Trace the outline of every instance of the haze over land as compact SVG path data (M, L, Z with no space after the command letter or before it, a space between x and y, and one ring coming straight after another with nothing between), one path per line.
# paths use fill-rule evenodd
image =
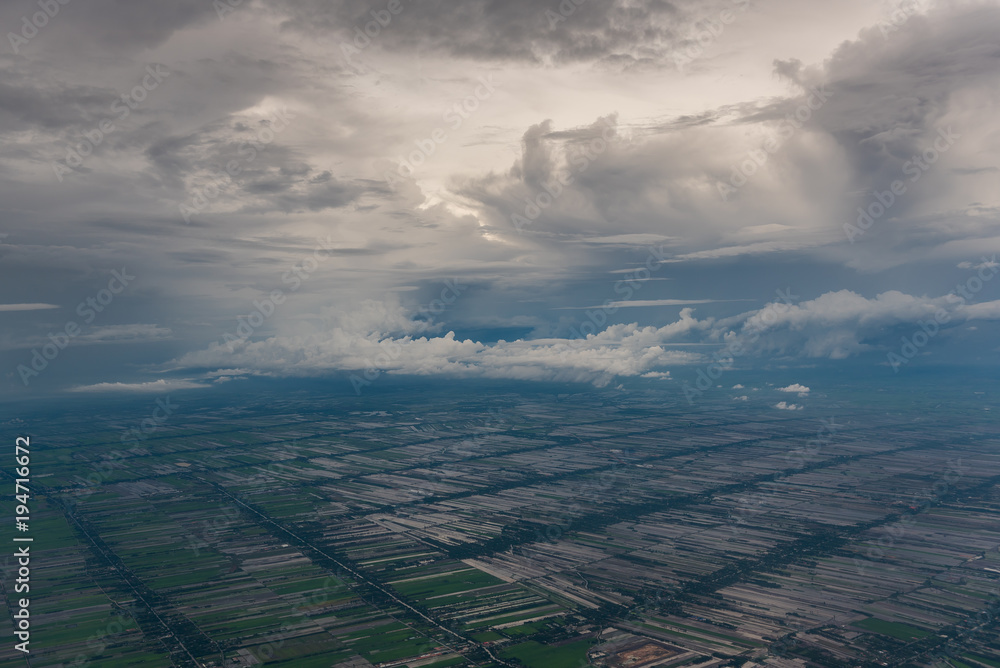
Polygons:
M774 374L738 373L735 386L707 393L693 408L672 390L597 390L576 384L469 381L401 388L390 382L333 397L321 381L278 382L263 393L233 382L216 391L178 390L160 396L72 395L56 411L21 405L5 427L30 436L32 447L32 664L191 666L497 666L539 668L597 666L825 666L993 666L1000 658L996 629L1000 611L1000 435L995 417L997 381L987 374L917 374L890 393L863 379L826 380L820 390ZM0 646L0 665L23 662L10 641ZM3 565L3 587L9 601L16 567L11 557ZM10 616L1 616L0 633L11 639Z

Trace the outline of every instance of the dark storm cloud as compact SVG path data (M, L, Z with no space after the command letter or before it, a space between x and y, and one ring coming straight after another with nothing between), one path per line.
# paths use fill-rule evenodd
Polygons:
M212 4L203 0L172 0L168 2L131 2L127 0L78 0L74 2L60 3L59 12L38 30L38 34L18 49L22 54L31 55L46 52L70 53L90 57L112 53L127 53L157 47L176 31L209 19L218 20L217 13ZM39 8L35 1L17 0L3 3L0 9L0 24L8 30L20 30L23 16L31 17Z
M822 67L807 68L795 60L775 62L776 73L805 89L805 94L769 105L759 112L746 115L744 122L776 121L791 115L814 90L827 98L809 123L833 136L850 157L858 186L881 187L899 177L903 164L932 144L957 95L967 90L995 86L1000 70L1000 6L979 5L956 12L946 7L912 19L890 33L879 27L865 29L858 40L844 43Z
M586 127L556 131L549 121L533 126L523 135L521 156L508 171L465 180L460 193L483 204L494 225L514 232L520 218L522 235L561 238L572 230L611 233L657 233L681 237L683 243L710 248L683 256L691 259L766 252L793 251L844 240L842 225L855 219L857 204L867 204L873 190L885 191L894 180L909 179L915 169L914 156L992 121L988 107L1000 73L1000 8L992 6L939 9L884 34L878 27L864 30L856 41L844 43L825 64L809 68L794 60L776 61L775 73L793 86L782 99L725 107L639 127L621 128L613 116ZM953 188L946 169L929 175L894 205L891 216L899 222L880 222L903 251L939 245L954 237L983 233L986 217L943 225L928 209L928 200ZM720 199L717 189L754 149L766 162L755 180L732 196L733 206ZM774 126L790 132L775 149L741 148L746 131L769 132ZM728 241L722 236L756 228L762 231ZM980 166L966 175L985 174ZM808 206L813 215L804 215L800 206ZM795 233L812 229L808 238Z
M169 257L178 262L184 264L204 264L221 265L232 260L233 255L230 253L212 250L191 250L193 251L173 252L168 253Z
M472 0L458 3L445 0L402 0L390 4L400 8L395 16L386 11L390 3L365 0L346 0L331 2L289 0L282 5L289 17L287 25L299 30L333 32L353 38L370 22L381 16L384 24L375 39L380 47L390 51L436 52L462 58L489 60L573 62L605 61L611 64L625 65L658 60L682 42L679 32L692 13L692 4L654 0L639 3L628 0L569 0L542 2L535 0ZM697 13L702 16L708 10L703 2ZM359 37L359 45L365 45L365 40Z
M386 193L385 185L369 181L339 180L328 170L320 171L309 164L308 158L299 151L276 142L264 144L259 141L261 129L272 127L271 120L250 124L242 121L226 120L202 128L199 132L181 136L166 136L150 146L146 152L154 172L162 182L177 190L185 189L190 193L223 191L217 196L243 202L239 210L248 213L319 211L349 205L367 192ZM225 171L231 167L234 174L230 175Z
M113 44L123 46L149 48L160 44L175 31L202 20L215 17L217 13L212 5L201 0L174 0L170 2L140 3L123 0L88 0L87 9L72 17L75 25L91 35L97 44L105 46Z
M997 167L985 167L955 168L951 170L954 173L960 175L970 175L1000 171Z
M628 136L624 134L614 114L585 126L555 131L550 121L529 128L522 139L522 155L505 174L493 174L463 181L461 194L484 204L495 226L509 230L521 222L519 233L534 236L593 234L642 233L672 234L690 212L670 211L668 203L672 194L683 200L687 185L672 178L695 158L691 148L665 138L655 139L656 128L637 129Z
M254 205L244 208L245 212L264 213L271 210L287 213L307 211L319 211L347 206L364 194L365 189L354 184L329 181L317 184L303 178L287 176L282 181L276 177L251 183L246 188L247 193L264 196L265 206Z
M72 0L18 54L0 53L0 285L7 287L3 304L60 304L60 309L12 312L6 347L16 349L61 326L65 312L107 285L107 271L136 268L136 284L94 326L133 328L151 340L168 340L178 356L210 369L239 365L280 375L287 359L302 359L294 374L348 368L357 358L379 353L378 332L413 333L397 371L606 381L615 374L660 376L698 356L668 354L664 346L725 336L754 316L747 313L721 328L730 299L772 299L774 288L797 284L803 297L780 328L762 329L761 355L838 357L868 350L869 340L924 314L927 300L910 294L942 295L950 289L937 270L923 271L933 250L939 263L974 260L997 217L995 171L998 7L957 2L894 26L857 31L873 14L855 0L848 10L819 3L766 0L705 45L693 42L703 21L740 7L740 0L246 0L220 20L211 1L128 3ZM954 124L964 139L882 222L893 253L873 243L881 230L871 230L863 241L879 262L897 262L900 272L890 277L868 271L858 246L848 246L840 229L857 206L853 199L884 189L942 125ZM77 171L57 183L50 166L108 116L111 103L140 82L151 60L161 61L172 74L106 138ZM719 198L718 185L819 89L826 99L730 199ZM212 344L276 286L289 290L287 302L237 357ZM557 308L633 298L644 306L603 318L594 341L578 349L566 338L586 315ZM435 319L434 331L412 320L446 279L475 287ZM471 323L535 328L533 339L498 346L463 341ZM480 76L497 76L497 94L485 99L456 127L443 114L455 100L470 99ZM342 47L373 21L379 27L369 46L360 45L367 72L345 69ZM282 277L305 264L320 240L333 240L294 296ZM664 255L655 276L620 293L620 281L646 263L652 247ZM403 179L385 179L399 156L426 151L426 163ZM15 29L34 1L0 6L0 25ZM671 55L688 46L705 53L697 66L678 71ZM112 367L114 343L133 330L97 330ZM803 29L823 41L821 49L803 48ZM291 112L292 121L280 132L272 126L278 113ZM823 22L833 12L851 14L835 27ZM675 309L694 299L697 311Z
M25 129L32 127L58 131L70 127L80 127L87 124L93 124L108 114L109 99L114 100L114 91L88 86L41 82L38 78L13 73L7 70L0 69L0 132Z

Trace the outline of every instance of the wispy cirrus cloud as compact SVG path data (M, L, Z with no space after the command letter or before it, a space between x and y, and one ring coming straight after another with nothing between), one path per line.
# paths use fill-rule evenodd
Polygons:
M42 303L24 303L20 304L0 304L0 312L29 311L55 309L60 308L58 305Z
M177 390L202 389L209 386L205 384L186 380L170 380L160 379L155 381L137 383L107 382L72 387L69 391L76 393L161 393Z
M616 301L603 305L572 307L559 307L555 310L573 310L603 308L644 307L669 306L685 306L701 304L722 303L741 301L754 301L752 300L727 300L705 299L659 299L657 300L630 300Z

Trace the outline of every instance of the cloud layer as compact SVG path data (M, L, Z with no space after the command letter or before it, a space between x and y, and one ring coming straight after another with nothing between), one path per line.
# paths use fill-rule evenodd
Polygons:
M313 376L337 372L354 372L356 380L366 385L383 373L584 382L604 386L621 377L670 378L670 370L711 361L719 355L701 351L696 344L717 348L711 344L722 340L730 350L737 340L742 355L840 359L869 351L892 351L898 331L911 334L925 322L934 322L935 335L975 320L1000 320L1000 300L971 305L952 294L938 298L916 297L892 291L869 299L848 291L840 291L795 305L774 303L736 318L721 321L696 319L691 308L682 309L679 320L662 327L643 327L635 323L615 325L574 338L548 338L501 340L491 344L456 337L454 332L436 336L405 333L430 328L426 321L410 319L402 307L387 308L383 303L369 303L361 313L340 317L327 328L307 335L271 337L263 340L218 342L205 350L185 355L170 365L187 369L210 369L217 375ZM811 388L796 383L777 390L806 398ZM741 366L753 360L729 360Z
M809 364L810 360L883 359L931 317L939 330L918 356L994 363L997 303L992 273L1000 243L998 100L1000 7L994 2L928 2L900 21L878 4L847 0L836 8L816 2L517 2L258 2L248 0L224 12L203 1L142 8L99 0L65 5L44 26L0 54L0 196L5 212L0 239L0 349L7 392L26 391L15 369L72 322L81 332L36 381L51 388L150 381L147 374L178 366L212 373L294 375L380 369L381 373L611 382L616 378L666 379L685 367L728 355L737 364ZM16 30L36 5L7 2L0 10L0 24ZM259 318L232 353L224 336ZM792 303L769 306L778 288L798 294ZM118 292L113 271L136 276Z

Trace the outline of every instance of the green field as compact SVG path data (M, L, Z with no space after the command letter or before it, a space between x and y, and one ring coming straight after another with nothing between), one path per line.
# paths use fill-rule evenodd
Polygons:
M502 656L506 658L516 658L531 668L577 668L581 665L586 665L587 652L591 644L590 640L582 640L556 647L546 646L534 641L529 641L514 646L504 652Z
M529 636L535 633L547 624L547 620L539 620L541 621L519 625L521 626L510 627L503 630L506 635L513 637Z
M887 621L875 618L869 618L852 624L859 628L889 636L897 639L906 641L923 639L931 634L921 629L901 623Z
M978 655L972 654L963 654L963 657L997 668L1000 668L1000 661L989 659Z

